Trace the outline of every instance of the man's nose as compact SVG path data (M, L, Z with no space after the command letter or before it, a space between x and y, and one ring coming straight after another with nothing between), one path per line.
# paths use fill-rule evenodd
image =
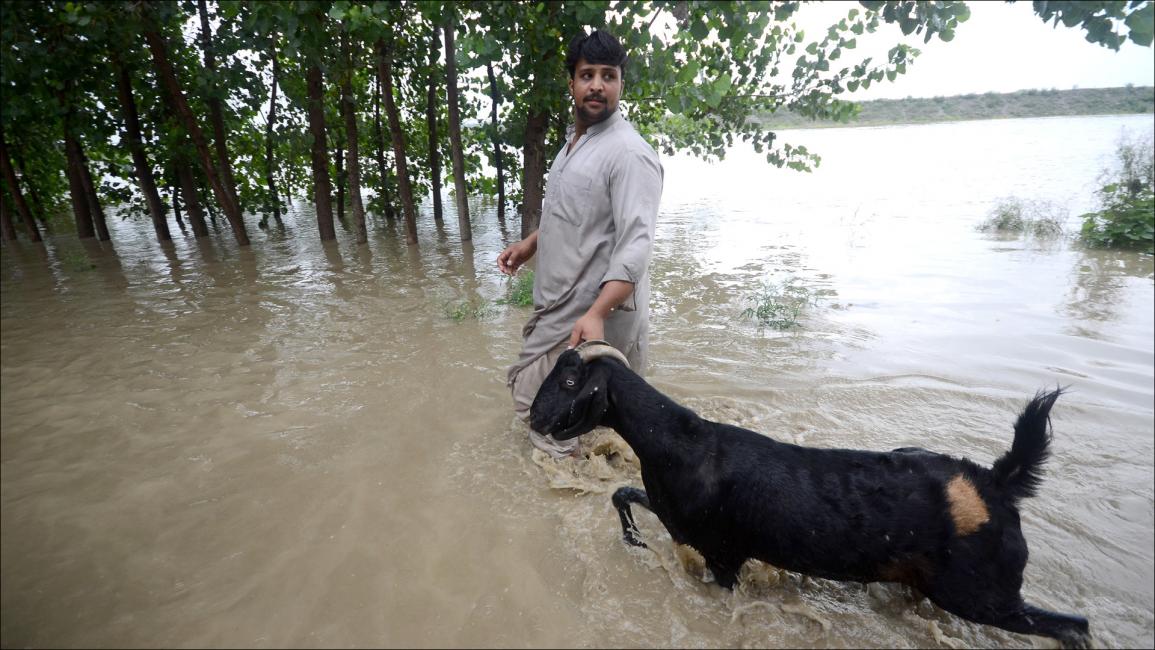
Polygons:
M603 80L599 75L595 75L591 81L589 86L591 90L601 90L604 85Z

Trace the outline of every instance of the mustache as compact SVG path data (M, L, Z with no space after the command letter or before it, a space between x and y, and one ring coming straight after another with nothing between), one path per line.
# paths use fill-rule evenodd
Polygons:
M589 95L584 98L584 101L597 101L605 103L605 97L602 95Z

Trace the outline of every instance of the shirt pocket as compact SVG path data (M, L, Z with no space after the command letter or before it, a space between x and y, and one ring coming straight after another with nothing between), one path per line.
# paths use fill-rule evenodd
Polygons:
M578 170L568 170L559 180L555 204L555 211L559 218L574 226L579 227L584 223L587 214L596 209L593 190L594 184L593 177Z

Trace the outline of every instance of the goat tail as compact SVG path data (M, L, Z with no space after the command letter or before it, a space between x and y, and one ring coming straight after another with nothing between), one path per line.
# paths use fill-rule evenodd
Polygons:
M1039 391L1020 414L1014 426L1015 435L1011 449L993 464L992 470L996 484L1006 498L1014 504L1024 498L1034 496L1042 480L1043 466L1050 454L1051 431L1049 413L1055 401L1066 390L1057 386L1053 391Z

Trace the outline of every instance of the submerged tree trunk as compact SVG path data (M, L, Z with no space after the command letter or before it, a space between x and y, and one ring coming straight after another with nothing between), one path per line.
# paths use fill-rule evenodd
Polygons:
M44 227L46 232L51 232L50 224L44 220L45 212L44 205L39 197L39 193L35 184L25 171L26 167L20 149L15 147L10 153L11 157L10 163L23 182L27 190L27 205L31 210L31 215L39 215L40 220L40 224Z
M15 228L9 211L7 202L2 194L0 194L0 238L6 242L16 242L17 238Z
M212 82L207 102L212 129L217 160L222 180L234 204L240 209L240 202L236 187L231 161L227 147L227 137L224 125L222 101L216 94L218 84ZM201 28L201 40L205 65L211 80L215 72L215 56L213 48L212 35L207 14L206 0L198 0L198 11Z
M68 179L70 199L75 221L77 236L82 239L95 237L95 228L81 171L82 163L76 138L72 135L70 126L66 125L64 129L64 139L66 159L66 174ZM66 122L70 121L70 117L65 115Z
M197 183L193 171L189 165L178 159L175 163L181 192L195 237L205 237L209 235L207 222L198 195Z
M274 170L275 166L273 153L274 149L274 127L276 120L278 76L279 68L275 45L272 49L272 77L270 106L266 129L266 141L265 145L266 163L266 180L270 194L270 209L276 222L281 226L280 203L275 182Z
M500 96L492 63L488 62L486 66L490 83L492 136L495 166L496 166L498 200L497 201L497 215L500 223L505 224L505 207L504 170L503 157L501 149L499 130L498 111Z
M345 224L345 210L346 198L345 194L346 182L346 175L344 165L344 144L342 140L342 136L338 133L335 149L335 155L334 159L336 174L336 196L337 218L343 224Z
M104 212L96 191L97 186L90 171L89 161L78 143L78 149L80 156L81 164L80 168L81 178L96 232L98 241L108 241L110 237Z
M334 240L336 237L333 215L331 194L332 190L328 166L327 138L324 114L322 73L318 64L309 64L307 75L308 99L308 122L313 141L311 153L315 206L320 237L322 241Z
M139 186L145 197L158 241L170 241L171 237L166 218L166 211L160 197L153 175L152 169L147 159L143 145L139 118L132 90L131 78L127 69L118 59L113 63L116 68L118 95L124 117L127 143L133 160Z
M232 199L223 181L215 168L206 140L184 95L168 57L167 45L154 22L146 14L146 23L144 34L157 69L157 73L176 111L177 115L196 147L200 164L208 179L218 203L225 213L233 232L235 238L239 245L246 246L250 243L239 207Z
M384 141L380 115L380 103L381 99L380 86L380 78L375 75L374 92L374 134L376 145L376 157L379 174L379 180L386 219L391 221L396 217L391 194L389 173L384 154Z
M186 226L181 213L178 194L175 185L170 177L168 184L168 189L175 220L182 233L187 234Z
M357 243L367 243L368 239L363 202L361 196L361 182L359 160L358 130L352 85L352 68L353 62L347 25L342 35L342 48L345 67L341 86L341 106L344 117L347 145L347 159L346 166L351 204Z
M456 199L460 234L462 241L472 241L470 217L468 207L468 191L465 179L464 157L461 136L461 123L455 57L455 17L451 14L450 22L445 31L447 71L447 89L449 109L449 130Z
M392 45L379 40L377 45L378 53L378 70L393 146L398 183L405 219L407 244L417 245L416 213L406 160L404 135L401 129L399 113L393 97L392 66Z
M443 220L442 189L441 181L442 174L437 132L437 88L435 70L439 50L440 28L434 25L429 56L429 77L426 112L428 136L429 162L432 185L432 198L434 219L439 225Z
M540 109L529 113L526 123L523 154L524 158L522 187L524 200L521 218L521 238L529 237L539 226L544 194L544 178L546 165L545 154L545 141L549 125L549 110Z
M24 199L16 173L2 132L0 132L0 164L4 178L18 213L24 222L30 239L35 242L41 242L42 238L35 220ZM6 214L5 219L7 223L6 227L11 227L11 216ZM15 232L13 228L12 235L15 240ZM0 196L0 203L4 200Z

